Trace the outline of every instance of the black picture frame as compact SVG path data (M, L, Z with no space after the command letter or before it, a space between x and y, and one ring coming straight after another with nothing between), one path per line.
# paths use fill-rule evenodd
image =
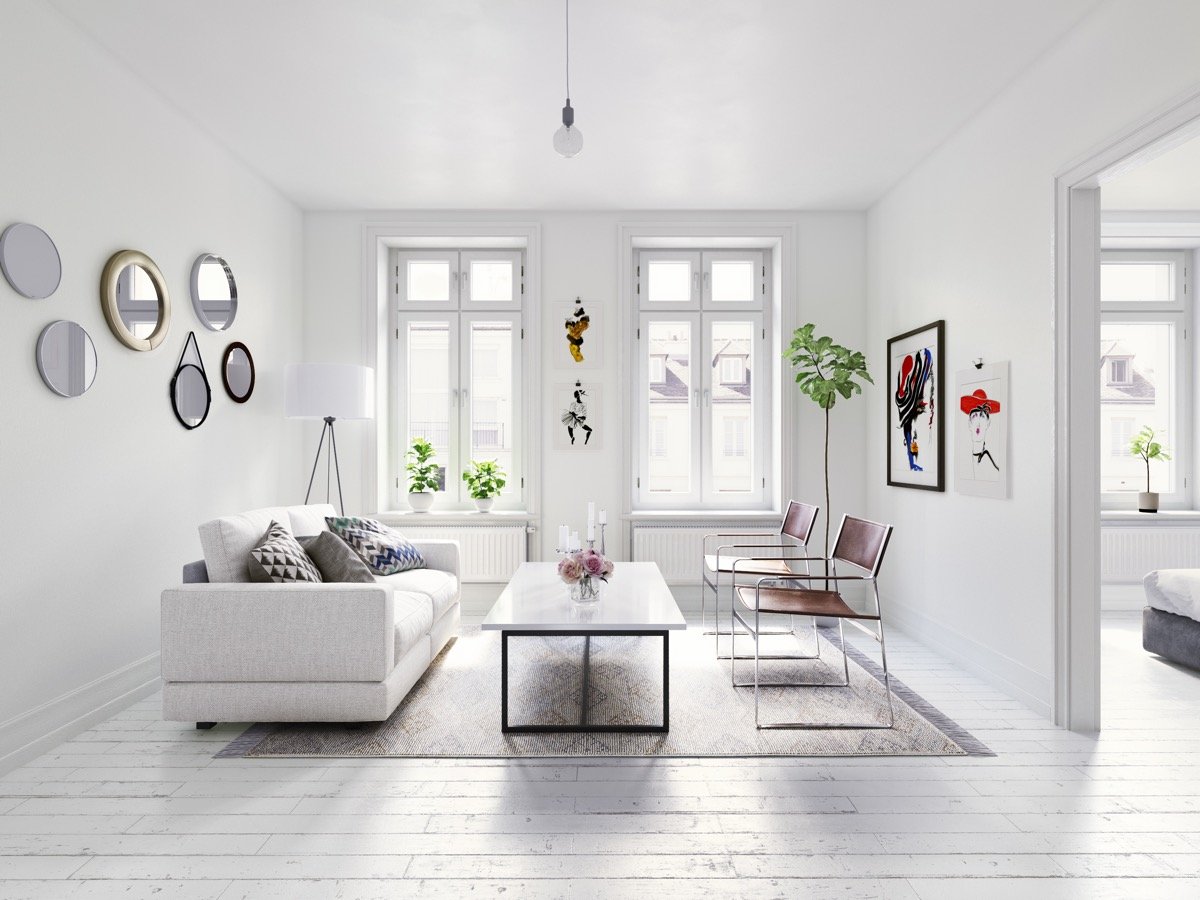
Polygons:
M945 492L946 449L945 432L944 378L945 320L938 320L893 337L887 341L886 446L885 458L887 485L894 487ZM921 465L919 431L924 433L924 446L929 446L931 436L936 455L932 464ZM913 362L902 374L906 359ZM931 400L934 409L927 413Z

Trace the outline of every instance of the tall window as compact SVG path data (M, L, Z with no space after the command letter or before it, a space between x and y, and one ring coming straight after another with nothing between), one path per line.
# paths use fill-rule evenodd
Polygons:
M393 250L391 260L392 294L396 303L394 408L396 413L393 481L398 507L403 507L408 488L404 455L415 437L424 437L434 446L445 496L440 508L467 508L471 501L460 476L472 460L496 460L508 475L508 482L496 505L501 508L519 508L523 502L523 462L518 444L521 416L521 370L523 254L515 250Z
M1151 489L1162 494L1164 505L1180 507L1191 505L1186 465L1190 457L1190 353L1188 341L1191 313L1187 254L1178 252L1106 251L1101 254L1100 402L1101 406L1101 491L1106 506L1129 507L1129 494L1146 490L1145 462L1129 453L1130 440L1146 425L1154 429L1158 438L1172 449L1172 461L1151 463Z
M762 250L672 250L642 249L635 251L637 377L634 384L638 429L636 488L637 505L642 509L718 507L748 509L765 507L769 504L766 442L770 418L770 387L778 367L767 356L770 302L767 273L769 252Z

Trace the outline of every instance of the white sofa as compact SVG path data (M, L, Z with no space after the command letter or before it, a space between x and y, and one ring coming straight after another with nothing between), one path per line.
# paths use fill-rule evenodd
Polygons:
M376 584L267 584L250 582L247 558L272 521L287 525L298 538L326 530L325 517L337 514L328 504L260 509L207 522L199 528L205 562L185 566L185 584L161 593L163 716L170 721L194 721L202 728L217 722L378 721L386 720L445 645L458 633L460 623L459 550L456 541L414 540L428 567L376 578Z

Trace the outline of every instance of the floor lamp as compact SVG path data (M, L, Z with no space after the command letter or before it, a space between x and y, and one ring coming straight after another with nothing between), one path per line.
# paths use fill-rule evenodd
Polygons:
M338 419L374 419L374 370L368 367L342 364L292 364L285 368L285 415L289 418L323 419L324 423L305 497L305 505L309 500L322 451L328 436L329 450L326 456L327 470L327 501L331 491L331 475L336 477L341 515L345 515L334 425Z

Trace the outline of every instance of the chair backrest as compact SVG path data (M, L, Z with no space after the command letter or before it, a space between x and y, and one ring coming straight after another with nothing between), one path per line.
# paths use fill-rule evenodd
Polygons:
M800 543L806 545L812 533L819 511L819 507L792 500L788 505L781 527L780 534L794 539Z
M832 557L835 561L846 562L872 574L877 575L890 539L892 526L850 516L844 514L835 542Z

